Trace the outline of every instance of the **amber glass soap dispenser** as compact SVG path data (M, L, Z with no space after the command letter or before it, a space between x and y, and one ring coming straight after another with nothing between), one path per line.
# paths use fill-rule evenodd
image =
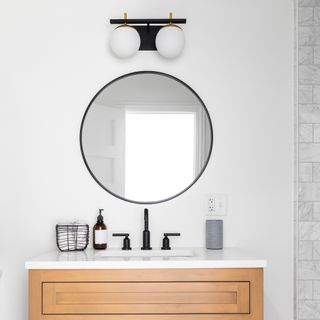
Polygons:
M94 225L93 230L93 245L94 249L99 250L103 250L107 248L107 228L103 220L102 211L105 209L99 209L99 214L97 218L97 223Z

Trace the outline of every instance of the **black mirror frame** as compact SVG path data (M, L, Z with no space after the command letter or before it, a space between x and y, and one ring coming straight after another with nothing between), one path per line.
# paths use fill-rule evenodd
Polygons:
M90 174L99 186L112 195L121 200L132 203L145 205L149 205L156 204L168 201L173 199L179 196L185 192L193 186L199 179L205 170L211 157L213 146L213 138L214 140L213 132L213 128L211 118L207 108L204 103L200 97L191 87L181 80L171 75L162 72L154 71L138 71L125 74L114 79L101 88L95 95L91 100L88 106L85 111L84 115L81 122L80 133L80 147L83 160ZM108 189L99 181L91 170L86 160L83 148L82 137L83 128L85 119L88 112L90 108L94 101L101 92L106 88L115 82L128 77L143 74L152 74L164 76L174 80L178 82L184 86L192 92L197 98L201 104L205 111L209 121L211 140L209 152L205 163L202 169L196 178L185 188L180 192L168 198L163 199L156 201L150 201L144 202L127 199L118 195L114 193Z

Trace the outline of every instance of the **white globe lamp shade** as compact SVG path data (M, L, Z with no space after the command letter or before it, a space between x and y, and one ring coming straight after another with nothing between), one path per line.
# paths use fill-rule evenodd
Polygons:
M120 58L128 58L134 55L139 49L141 40L139 35L137 31L132 26L123 25L118 27L112 32L110 40L110 47L114 54Z
M160 55L166 58L171 59L178 57L182 53L185 43L185 39L183 30L179 27L175 25L168 25L160 29L156 37L156 46L158 51Z

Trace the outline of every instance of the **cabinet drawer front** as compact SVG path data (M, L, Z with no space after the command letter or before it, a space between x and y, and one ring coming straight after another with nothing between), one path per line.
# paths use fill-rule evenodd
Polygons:
M186 314L190 313L205 314L225 313L234 314L242 314L250 312L249 303L249 282L136 282L120 283L114 282L80 283L43 283L42 309L44 314L50 315L51 314Z

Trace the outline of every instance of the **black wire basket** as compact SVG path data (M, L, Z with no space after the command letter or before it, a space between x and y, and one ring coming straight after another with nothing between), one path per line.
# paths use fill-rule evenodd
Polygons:
M89 241L89 224L69 223L71 224L56 224L56 240L59 250L63 252L68 251L82 251L86 249L88 245Z

